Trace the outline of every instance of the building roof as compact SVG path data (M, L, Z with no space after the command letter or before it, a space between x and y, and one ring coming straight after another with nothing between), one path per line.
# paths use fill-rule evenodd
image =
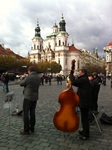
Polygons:
M3 45L0 44L0 55L9 55L14 56L18 59L23 59L25 57L19 56L21 55L15 54L10 48L6 48L6 50Z
M4 54L5 52L5 50L1 44L0 46L0 54Z
M14 55L16 54L11 50L9 49L11 48L6 48L5 51L5 53L11 55L9 54Z
M106 46L112 46L112 42L111 42Z
M73 46L69 46L69 50L72 51L76 52L80 52L80 50L79 50L75 47L72 45Z

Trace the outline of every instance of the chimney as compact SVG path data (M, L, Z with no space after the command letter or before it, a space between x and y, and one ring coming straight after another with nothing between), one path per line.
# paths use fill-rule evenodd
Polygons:
M2 42L1 46L4 48L4 44Z

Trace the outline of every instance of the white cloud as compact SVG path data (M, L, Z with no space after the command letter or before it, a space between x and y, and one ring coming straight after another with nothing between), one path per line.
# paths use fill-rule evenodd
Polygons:
M16 53L21 52L19 53L23 56L27 56L28 53L31 49L31 44L32 46L31 40L35 34L34 30L36 26L37 22L37 18L39 21L39 26L40 24L42 38L46 38L47 35L51 34L52 30L52 27L56 21L57 25L59 25L59 20L60 22L62 12L63 12L66 23L66 29L69 34L69 43L72 43L73 39L76 47L80 49L83 48L89 50L87 51L91 51L97 46L99 53L103 54L103 47L107 45L108 43L112 41L112 35L111 37L112 29L111 23L112 21L112 16L111 18L112 11L111 7L112 5L112 1L110 0L107 1L103 0L46 0L10 0L0 0L1 7L0 20L0 43L4 43L5 47L9 47L10 48Z

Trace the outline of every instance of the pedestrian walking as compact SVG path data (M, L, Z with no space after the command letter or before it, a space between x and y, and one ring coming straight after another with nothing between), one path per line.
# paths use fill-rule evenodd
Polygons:
M48 75L49 86L50 84L51 86L51 75Z
M5 85L5 80L4 73L2 73L1 78L3 90L4 92L6 88Z
M8 88L9 79L9 75L7 71L6 71L4 75L5 79L4 82L7 94L9 91L9 86Z
M39 94L39 87L41 82L41 78L37 75L33 66L30 66L28 69L28 74L30 75L26 76L24 73L23 78L20 82L20 86L23 86L24 88L23 93L24 97L23 106L23 115L24 125L24 129L21 131L20 132L21 135L29 135L29 133L33 133L35 128L35 121L36 123L35 116L35 110Z

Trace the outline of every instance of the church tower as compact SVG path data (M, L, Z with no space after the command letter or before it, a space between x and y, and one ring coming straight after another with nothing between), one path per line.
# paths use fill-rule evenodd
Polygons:
M41 54L40 54L43 49L43 40L41 36L41 30L38 22L37 20L37 25L35 29L35 34L32 40L32 45L31 49L30 58L31 62L36 63L40 61L41 59Z
M59 24L59 29L58 33L56 37L56 41L55 52L55 58L56 62L62 65L62 71L63 73L65 69L66 71L67 65L67 61L68 57L67 59L67 54L69 50L68 39L69 34L66 32L66 23L64 19L63 15L63 13L60 21Z
M69 35L66 31L66 25L63 15L63 13L60 21L59 24L59 29L58 33L56 37L56 49L55 50L57 51L62 50L66 49L64 50L69 50L68 47L68 37Z

